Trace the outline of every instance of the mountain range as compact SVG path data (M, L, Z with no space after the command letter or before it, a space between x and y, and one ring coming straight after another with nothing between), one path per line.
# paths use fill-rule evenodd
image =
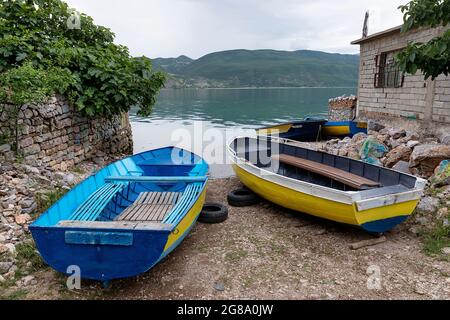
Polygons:
M231 87L356 87L358 81L359 55L339 54L308 50L288 51L266 50L231 50L208 54L196 60L183 55L177 58L159 58L153 59L154 70L166 72L169 76L166 87L178 88L187 87L195 87L199 88L212 87L224 88Z

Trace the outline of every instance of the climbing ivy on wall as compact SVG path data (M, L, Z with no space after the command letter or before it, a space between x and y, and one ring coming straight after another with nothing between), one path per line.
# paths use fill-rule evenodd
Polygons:
M8 131L4 131L0 132L4 139L8 137L11 141L15 150L18 151L18 141L20 133L19 118L20 109L23 105L31 103L39 103L44 102L46 98L54 94L59 91L64 91L75 82L69 70L56 67L52 67L45 70L44 69L33 66L31 62L26 62L18 67L9 69L1 74L0 81L0 100L3 102L0 106L0 115L3 117L2 122L6 122Z
M165 78L162 73L152 71L151 59L144 57L132 57L126 47L114 43L114 35L109 29L94 24L93 19L85 14L80 14L70 9L66 3L60 0L0 0L0 103L21 104L37 102L54 93L61 93L86 116L109 116L127 111L133 106L138 106L140 115L145 116L150 114L160 88L164 85ZM24 81L35 85L25 86L13 81L14 75L21 74L26 77ZM49 80L39 84L39 80L44 78Z

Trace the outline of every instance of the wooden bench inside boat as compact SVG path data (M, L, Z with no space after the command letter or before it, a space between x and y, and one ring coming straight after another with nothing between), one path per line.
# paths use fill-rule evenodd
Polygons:
M138 199L116 218L116 221L154 221L158 222L163 221L167 214L170 213L181 198L183 193L179 192L144 192L139 195Z
M277 160L281 163L286 164L318 174L332 179L350 187L354 188L358 190L363 190L380 187L380 183L340 169L320 163L313 161L292 156L283 154L277 156L273 156L273 160Z
M77 221L94 221L97 219L108 204L114 197L126 187L128 186L128 183L107 183L90 195L75 211L69 218L68 220Z
M203 184L201 183L191 183L186 186L183 192L145 192L140 194L137 200L115 219L116 221L127 222L125 221L134 222L157 222L165 224L177 224L183 216L183 213L188 210L190 205L197 199L197 195L201 192Z
M69 228L96 229L109 229L138 230L171 230L171 225L157 222L144 222L114 221L61 221L58 223L58 227Z

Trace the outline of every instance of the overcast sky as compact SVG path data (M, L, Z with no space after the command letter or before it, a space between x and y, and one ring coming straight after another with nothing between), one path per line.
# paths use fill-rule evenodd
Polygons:
M402 13L396 8L409 0L66 0L70 6L93 17L96 23L110 28L117 35L116 42L128 46L133 55L145 55L151 58L162 57L176 57L183 54L195 59L212 52L234 49L265 49L292 50L307 49L343 53L358 53L359 47L350 45L351 41L361 37L365 10L370 10L369 34L402 24Z

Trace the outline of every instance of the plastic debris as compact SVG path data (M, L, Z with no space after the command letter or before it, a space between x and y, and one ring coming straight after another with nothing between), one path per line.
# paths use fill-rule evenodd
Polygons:
M362 146L360 153L361 160L365 162L370 164L374 164L379 166L383 165L379 159L383 157L388 151L388 149L385 145L380 143L373 137L368 137L365 141Z

